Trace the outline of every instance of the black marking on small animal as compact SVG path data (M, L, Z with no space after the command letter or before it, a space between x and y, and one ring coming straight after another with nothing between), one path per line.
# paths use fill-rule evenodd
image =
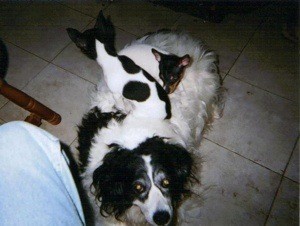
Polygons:
M104 127L108 127L107 126L110 120L115 119L119 121L121 121L127 116L119 111L115 112L103 113L98 107L94 107L87 114L86 113L82 119L81 125L78 126L78 146L77 148L80 154L81 170L84 170L84 167L86 167L90 149L94 141L94 137L96 133Z
M112 23L108 17L106 20L102 12L100 11L94 28L86 30L82 32L72 28L67 28L68 35L71 39L81 51L91 59L95 60L97 57L96 49L95 45L96 39L104 44L105 49L108 54L112 56L118 56L114 46L115 36L115 29Z
M117 53L115 49L115 43L114 45L115 39L115 28L109 16L106 18L105 18L103 13L102 10L101 10L98 15L94 28L96 31L96 37L100 42L104 44L105 49L108 54L112 56L117 56Z
M171 112L171 106L169 98L167 94L164 89L160 86L160 84L156 82L156 86L158 95L160 99L161 100L165 102L166 104L166 109L167 117L166 115L165 119L170 119L172 115Z
M97 57L97 55L95 45L95 29L89 29L81 33L81 32L75 29L71 28L67 28L67 30L68 34L71 39L82 52L83 53L91 59L95 60Z
M136 81L130 81L124 86L123 91L123 96L128 99L133 100L137 100L135 101L141 102L145 101L149 98L150 94L150 88L148 84Z
M119 55L118 58L122 64L123 67L126 72L131 74L135 74L139 72L140 72L141 68L137 65L129 58L127 56Z
M142 71L144 75L149 81L154 82L156 81L149 73L144 70L142 70Z

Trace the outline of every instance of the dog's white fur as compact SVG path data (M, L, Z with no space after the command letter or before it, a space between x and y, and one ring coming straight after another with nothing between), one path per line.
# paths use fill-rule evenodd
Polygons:
M150 177L151 183L151 188L148 195L148 199L143 202L142 202L138 200L134 201L134 204L138 206L140 208L144 215L147 221L153 225L156 225L153 220L153 215L157 210L164 211L168 212L171 216L173 215L173 211L171 203L171 200L163 195L161 191L155 184L153 178L154 171L152 165L150 164L151 160L151 156L142 156L146 164L147 172L149 179Z
M207 47L201 42L184 33L160 33L153 35L147 36L135 41L118 53L129 56L136 64L140 66L157 79L162 84L158 76L158 63L151 52L151 47L163 52L169 52L178 55L189 54L193 60L192 64L186 69L184 77L181 82L173 94L169 95L171 101L172 111L172 118L169 120L164 120L153 118L138 117L133 114L129 114L122 123L112 120L107 127L103 129L95 136L89 159L89 164L86 171L83 175L84 186L89 193L90 198L94 201L94 197L90 191L90 187L94 170L102 164L102 159L110 151L106 144L117 143L127 148L134 148L148 137L158 136L171 138L168 142L180 144L188 150L192 150L198 147L203 129L208 119L213 117L217 118L221 115L223 104L221 97L219 76L216 63L217 59L215 53L207 51ZM132 111L132 103L124 98L118 97L112 94L104 82L100 81L97 89L93 93L91 108L97 106L104 112L110 112L118 109L128 113ZM145 218L149 220L149 216L143 216L140 209L135 206L128 210L124 220L130 222L129 225L134 225L143 222ZM114 225L123 224L112 219L105 218L105 223ZM97 204L95 204L95 210L96 218L103 224L98 209ZM143 210L144 215L148 210Z

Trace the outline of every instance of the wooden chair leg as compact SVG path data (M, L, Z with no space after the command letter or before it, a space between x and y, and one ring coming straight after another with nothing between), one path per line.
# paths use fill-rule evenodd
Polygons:
M41 123L41 119L43 119L54 125L60 124L61 120L61 116L47 107L28 95L21 91L10 85L2 79L0 79L0 94L1 94L14 103L28 111L32 113L31 115L27 117L25 121L27 121L31 123L39 126Z
M42 121L42 118L35 114L31 113L30 115L26 117L25 121L34 125L38 126L38 127L42 124L41 119Z

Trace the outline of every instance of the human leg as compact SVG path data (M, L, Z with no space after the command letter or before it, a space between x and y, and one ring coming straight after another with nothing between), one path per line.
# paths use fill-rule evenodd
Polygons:
M0 219L0 225L85 225L83 213L78 193L72 176L67 163L65 155L62 154L60 144L58 139L47 132L30 124L23 122L12 122L0 126Z

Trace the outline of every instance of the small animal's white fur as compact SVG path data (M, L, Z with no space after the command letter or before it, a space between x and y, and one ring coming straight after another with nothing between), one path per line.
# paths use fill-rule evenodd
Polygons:
M163 85L162 81L159 77L159 62L155 59L154 55L151 50L152 50L153 46L147 44L132 43L132 44L127 46L118 53L119 55L123 55L127 56L131 59L138 65L145 70L153 77L158 81L160 85ZM164 54L169 54L169 53L163 50L159 49L160 52ZM143 53L142 57L141 58L141 53Z
M118 57L108 54L105 48L104 44L97 40L96 42L97 61L103 69L104 79L107 85L112 93L121 96L124 87L127 83L131 81L140 82L144 84L147 84L150 89L150 96L144 101L132 101L134 108L130 113L137 117L154 118L163 119L167 117L166 107L166 103L159 98L156 87L155 83L148 80L143 74L142 70L134 74L130 74L125 71Z
M102 159L109 150L106 144L118 143L128 148L134 148L142 141L149 137L156 135L170 138L169 142L180 144L188 150L192 150L198 147L203 129L208 119L213 117L217 118L221 115L223 104L218 71L216 64L217 59L215 53L207 51L207 47L200 41L191 37L185 33L164 33L147 36L135 41L124 49L119 53L129 56L135 63L143 68L154 77L158 80L158 63L150 51L153 47L159 51L172 53L180 56L188 54L192 57L192 64L186 69L184 77L174 93L169 96L171 101L172 111L172 116L171 120L163 120L155 118L151 119L141 117L137 118L134 114L129 114L121 125L113 119L106 128L101 130L94 138L94 142L92 146L87 169L83 176L84 185L92 201L94 201L94 197L90 192L90 187L94 170L102 164ZM118 109L127 113L131 112L133 106L131 102L112 94L104 82L100 81L98 87L93 93L91 108L97 106L104 112L110 112ZM124 219L130 223L127 225L133 225L141 223L145 223L141 210L135 206L128 210ZM118 222L111 218L105 218L105 222L102 222L103 218L100 216L97 205L94 203L96 218L100 221L99 224L116 225L124 223Z

